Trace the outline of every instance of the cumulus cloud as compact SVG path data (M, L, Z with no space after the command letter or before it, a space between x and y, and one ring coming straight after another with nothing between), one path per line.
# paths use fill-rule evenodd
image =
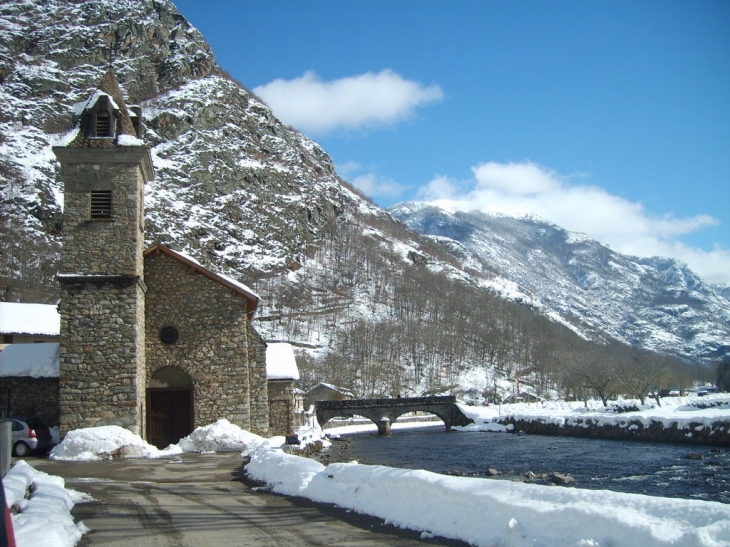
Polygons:
M363 173L363 166L354 161L349 161L335 167L337 172L353 185L370 198L393 199L397 198L403 194L407 188L403 185L390 178L384 178L377 174L370 172Z
M729 283L730 250L719 247L709 251L691 247L682 242L682 236L720 223L713 216L704 215L681 218L670 215L657 216L649 213L642 204L614 195L599 187L583 184L573 184L569 178L532 162L508 163L486 162L472 168L473 178L466 181L456 181L443 176L437 176L419 191L419 198L457 209L500 213L516 216L535 214L571 231L582 232L622 253L637 256L667 256L683 260L706 280L713 283Z
M410 118L418 107L441 100L443 96L441 88L435 84L427 86L406 79L391 70L384 70L378 73L367 73L326 82L312 71L305 72L301 77L290 80L278 79L254 89L282 120L305 133L322 134L341 129L352 130L393 124Z

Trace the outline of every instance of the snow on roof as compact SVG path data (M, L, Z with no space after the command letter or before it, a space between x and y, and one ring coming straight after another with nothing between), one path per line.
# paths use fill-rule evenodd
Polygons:
M267 380L299 380L299 374L294 354L293 347L288 343L268 343L266 350L266 358Z
M241 290L246 292L250 294L259 300L260 300L260 296L248 286L241 282L224 274L220 273L216 273L217 276L223 279L236 286Z
M74 104L72 108L75 115L79 116L86 110L93 108L98 100L103 96L108 98L112 107L116 110L119 110L119 107L111 95L100 90L101 89L96 89L89 99Z
M60 317L56 305L4 302L0 302L0 333L7 334L29 334L59 336L60 331Z
M0 377L59 378L59 365L60 343L37 343L35 344L9 344L0 354Z
M134 136L125 134L122 134L117 137L117 143L121 146L143 146L146 144L142 140Z
M349 390L329 383L321 382L306 392L310 393L319 388L324 387L341 393L348 396L354 397L354 394Z

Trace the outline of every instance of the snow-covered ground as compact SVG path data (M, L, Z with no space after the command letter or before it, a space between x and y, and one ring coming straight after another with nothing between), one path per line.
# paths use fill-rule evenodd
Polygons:
M242 430L224 419L196 431L175 445L161 451L126 430L113 426L71 431L50 456L58 459L85 460L127 456L158 458L189 451L238 451L251 458L246 470L251 477L266 483L271 491L287 495L300 496L383 518L388 523L422 532L423 537L439 536L460 539L477 546L523 547L530 546L632 547L636 546L711 547L730 546L730 505L713 502L667 498L475 478L447 476L421 470L409 470L349 463L324 464L297 455L284 445L284 437L266 439ZM19 461L4 480L8 500L20 500L25 487L14 486L16 479L25 483L52 484L63 494L43 495L43 488L38 488L28 501L22 501L23 512L13 517L20 547L35 545L34 530L41 529L47 535L47 521L59 522L59 540L46 546L73 546L85 529L83 523L74 524L69 514L74 502L84 501L81 494L63 489L63 480L40 473ZM479 423L466 429L500 429L490 422L495 417L515 415L568 420L581 415L610 421L623 415L595 407L586 409L571 403L552 403L483 407L461 407ZM730 420L730 398L717 396L664 400L662 408L648 406L636 412L644 419L675 421L691 418L692 422L708 423ZM321 438L321 431L315 424L298 432L306 444ZM326 430L329 435L376 428L375 424ZM54 503L40 504L44 497L52 497ZM408 425L394 424L394 430Z
M88 501L89 497L82 493L67 489L62 478L49 475L34 469L24 461L20 460L2 479L7 503L9 507L17 506L20 512L12 516L13 525L17 546L68 547L74 546L88 529L82 522L75 524L70 513L76 503ZM27 492L32 487L31 499L26 499Z
M458 429L465 430L498 430L493 421L507 416L520 420L538 420L552 424L563 425L584 423L588 420L599 426L620 426L633 422L639 422L645 427L656 421L669 429L675 422L678 429L686 429L700 425L708 427L717 422L730 422L730 397L726 394L711 394L701 397L694 395L684 397L669 397L661 398L661 407L652 399L647 399L643 406L636 400L620 401L605 407L598 401L589 401L587 408L582 402L543 402L475 407L459 405L463 412L476 423Z

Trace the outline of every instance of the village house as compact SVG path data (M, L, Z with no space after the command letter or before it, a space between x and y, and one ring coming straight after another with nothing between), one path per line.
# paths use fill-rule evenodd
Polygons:
M303 403L305 411L306 410L313 406L318 401L336 401L354 399L354 394L347 389L323 382L316 385L305 393Z
M59 423L58 370L60 344L56 342L48 343L26 343L7 345L0 354L0 413L2 417L40 417L46 424L55 425Z
M275 412L271 412L266 357L267 345L251 324L260 298L243 284L207 269L188 256L158 244L144 250L144 186L154 175L149 148L142 142L141 109L127 107L113 71L108 71L91 98L75 107L76 129L62 145L52 148L60 163L64 190L64 223L59 281L61 288L57 389L59 421L62 435L73 429L104 425L121 425L159 447L177 441L195 428L222 418L256 434L288 433L294 421L292 402L284 412L282 400L292 394L298 373L272 379ZM10 379L0 369L0 387Z
M299 379L299 373L292 345L285 343L268 343L266 350L266 354L270 423L270 435L285 435L293 433L296 427L305 424L304 415L301 396L296 388L296 384Z

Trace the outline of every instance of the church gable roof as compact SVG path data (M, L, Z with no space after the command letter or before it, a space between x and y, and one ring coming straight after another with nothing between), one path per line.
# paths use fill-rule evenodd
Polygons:
M260 297L253 291L245 285L227 276L213 272L201 265L193 258L172 250L161 244L158 243L144 251L144 257L163 254L176 260L189 268L230 289L245 298L247 302L246 310L249 315L253 316L257 308Z

